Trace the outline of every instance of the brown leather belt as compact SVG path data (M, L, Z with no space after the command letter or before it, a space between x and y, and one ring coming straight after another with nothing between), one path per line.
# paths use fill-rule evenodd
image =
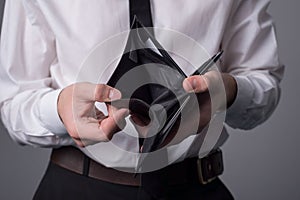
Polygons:
M129 173L117 170L112 168L108 168L89 158L85 155L78 149L74 147L69 146L67 147L62 147L58 149L53 149L51 156L51 161L56 164L71 171L94 178L100 180L112 183L119 184L134 186L141 186L141 181L140 174ZM162 169L167 176L168 180L168 184L172 185L175 184L182 184L191 182L196 183L205 184L213 180L223 172L223 167L222 154L220 150L218 150L201 159L195 158L189 158L181 162L176 163L168 166Z

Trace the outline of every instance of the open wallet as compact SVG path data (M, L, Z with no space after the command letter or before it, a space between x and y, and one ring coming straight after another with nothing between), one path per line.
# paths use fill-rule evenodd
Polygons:
M119 108L129 108L131 114L143 120L146 124L151 123L144 139L142 139L142 153L147 153L157 150L163 143L172 129L175 123L180 117L181 111L185 108L191 96L182 88L182 82L187 76L155 38L151 31L147 28L135 17L134 18L126 46L125 51L118 65L107 84L120 90L122 94L122 99L111 102L112 105Z
M186 92L182 85L183 81L187 76L176 63L169 54L155 38L152 28L144 27L135 15L133 21L125 50L118 65L109 80L107 84L121 91L122 95L122 99L111 102L114 107L121 108L128 108L131 115L141 119L145 125L149 125L146 133L142 134L144 138L140 138L141 153L147 153L155 151L166 145L171 139L175 137L177 133L176 124L181 118L182 111L189 112L198 101L194 94ZM192 75L204 74L222 55L223 49L199 67ZM139 160L139 167L142 162L147 156L147 154L142 155Z

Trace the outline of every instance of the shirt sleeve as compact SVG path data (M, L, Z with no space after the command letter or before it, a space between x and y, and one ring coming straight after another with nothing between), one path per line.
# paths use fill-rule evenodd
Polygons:
M280 88L279 84L283 75L284 67L280 62L278 56L278 49L274 24L271 17L267 11L270 2L267 0L240 0L234 5L233 12L225 31L222 46L224 53L222 61L225 71L233 75L237 82L238 90L236 99L227 112L226 123L233 128L248 129L252 129L269 118L278 104L280 97Z
M51 64L56 58L55 41L55 37L37 5L34 1L18 0L13 1L6 1L2 27L0 54L1 61L0 66L0 95L1 117L4 124L12 138L21 144L27 144L35 146L57 146L71 144L72 142L59 118L57 111L57 100L60 90L52 87L52 81L50 69Z

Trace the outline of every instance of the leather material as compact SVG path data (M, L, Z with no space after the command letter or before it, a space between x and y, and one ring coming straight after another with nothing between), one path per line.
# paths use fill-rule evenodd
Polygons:
M200 183L200 176L204 176L205 180L214 178L223 173L223 165L222 156L213 153L204 158L200 159L196 158L190 158L178 163L173 164L159 170L153 172L149 172L141 174L128 173L111 168L106 167L99 163L89 158L88 170L85 170L85 159L87 156L78 149L74 147L68 146L66 147L62 147L57 149L53 149L51 156L51 161L56 164L73 172L104 181L112 183L125 185L136 186L142 186L143 176L147 177L147 181L152 180L162 180L167 185L175 185L191 183ZM203 164L203 168L199 168L198 161L200 160ZM221 165L221 171L211 169L218 169ZM161 175L165 175L162 177Z

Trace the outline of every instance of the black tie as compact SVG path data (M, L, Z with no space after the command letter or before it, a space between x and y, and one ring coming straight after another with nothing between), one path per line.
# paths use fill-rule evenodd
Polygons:
M142 22L145 27L153 27L151 11L151 7L150 2L149 0L130 0L130 22L132 23L134 20L135 16Z

